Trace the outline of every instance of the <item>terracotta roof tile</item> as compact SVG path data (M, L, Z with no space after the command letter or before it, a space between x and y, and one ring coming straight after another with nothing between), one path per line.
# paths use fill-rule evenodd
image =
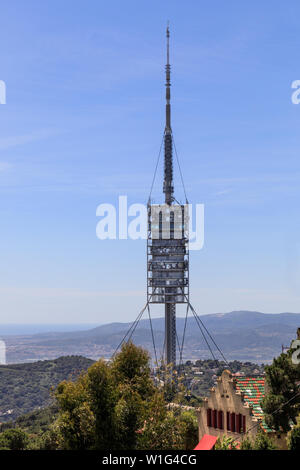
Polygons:
M261 427L268 432L272 430L266 425L264 414L260 404L265 395L265 379L262 377L236 377L236 390L244 393L244 401L250 405L253 409L253 415L261 420Z

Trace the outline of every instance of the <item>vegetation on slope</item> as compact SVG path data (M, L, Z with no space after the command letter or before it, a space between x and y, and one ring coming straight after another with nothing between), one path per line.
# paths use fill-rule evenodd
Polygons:
M121 351L110 364L100 359L74 381L65 380L58 385L55 392L57 410L47 410L45 415L40 412L17 419L14 428L10 428L11 424L5 424L0 435L0 447L9 449L16 448L56 450L60 449L72 450L105 449L193 449L198 440L197 420L194 411L175 406L169 409L167 398L171 396L173 402L179 401L183 390L176 392L168 380L166 387L155 385L151 376L150 359L146 351L130 343L124 345Z
M59 384L63 379L73 379L77 377L81 371L86 370L89 366L93 364L92 360L79 356L65 356L54 360L40 361L33 363L6 365L0 365L0 422L6 422L15 419L21 415L31 412L36 409L43 408L50 405L53 400L51 396L51 390Z
M249 362L231 361L227 364L223 361L208 359L198 360L193 363L190 361L186 361L185 365L181 365L181 372L184 371L184 384L192 393L192 395L200 398L206 397L209 393L209 391L215 384L217 376L219 377L224 369L229 368L234 373L239 373L246 376L253 375L263 375L264 371L264 365L259 365ZM199 406L199 399L196 405ZM191 399L190 404L194 403Z
M187 391L180 383L175 386L170 380L154 381L151 372L149 354L140 347L127 342L110 363L100 360L93 364L84 372L80 374L78 368L70 372L67 366L68 358L61 358L55 361L47 361L55 364L52 368L57 369L53 376L58 378L58 373L69 373L69 379L60 382L53 393L55 400L50 407L30 413L18 418L13 422L1 424L0 433L0 448L10 450L34 449L49 450L105 450L109 449L126 450L142 449L149 450L193 449L197 441L197 421L194 409L181 406L187 402ZM300 441L299 422L299 403L298 399L300 372L298 364L294 367L289 352L274 360L273 364L267 368L267 378L269 389L263 405L273 427L281 431L291 429L288 436L289 449L299 450ZM253 442L247 435L241 444L241 449L257 449L271 450L275 447L270 437L259 432ZM187 363L185 373L199 372L213 369L215 378L220 374L225 365L214 361L198 361L197 364ZM243 364L236 361L231 364L236 371L247 373L256 373L255 365L249 363ZM218 441L216 448L227 450L235 448L235 441L225 436ZM89 364L82 358L76 358L78 364L82 367ZM42 363L30 364L38 373ZM283 405L281 414L276 411L278 403ZM293 392L293 400L288 399ZM295 424L298 414L298 425Z
M286 353L282 353L279 357L274 359L272 364L266 367L266 372L267 390L268 392L262 402L262 407L265 413L268 426L276 430L281 431L288 432L291 428L297 424L297 417L300 412L300 364L293 363L292 358L293 350L289 349Z

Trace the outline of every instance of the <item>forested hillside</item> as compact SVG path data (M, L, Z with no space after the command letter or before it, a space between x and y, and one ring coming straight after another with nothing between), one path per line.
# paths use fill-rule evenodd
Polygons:
M54 360L44 361L40 361L32 363L7 365L0 365L0 422L5 422L15 419L19 416L37 409L49 406L52 400L51 395L51 390L59 384L63 379L73 379L77 377L81 371L86 370L94 361L80 356L65 356Z

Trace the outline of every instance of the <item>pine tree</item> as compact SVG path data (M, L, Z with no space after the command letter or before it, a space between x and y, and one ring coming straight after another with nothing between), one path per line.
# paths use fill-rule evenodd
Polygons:
M300 374L300 364L293 364L291 358L292 352L291 350L286 353L282 353L279 357L274 359L272 364L266 367L267 392L265 397L262 401L262 407L265 413L266 422L268 426L276 430L286 432L290 430L291 424L296 423L296 418L300 409L300 392L299 388Z

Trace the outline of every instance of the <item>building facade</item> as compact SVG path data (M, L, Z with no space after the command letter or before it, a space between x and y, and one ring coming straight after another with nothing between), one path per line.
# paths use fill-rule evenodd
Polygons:
M210 390L210 396L204 399L203 407L198 409L197 413L198 417L199 441L206 435L221 437L225 435L232 437L241 442L245 435L253 440L260 429L270 434L277 447L283 449L286 445L286 439L278 435L269 428L265 422L263 413L260 403L265 393L265 377L237 377L231 374L230 370L225 370L220 377L218 377L216 386Z

